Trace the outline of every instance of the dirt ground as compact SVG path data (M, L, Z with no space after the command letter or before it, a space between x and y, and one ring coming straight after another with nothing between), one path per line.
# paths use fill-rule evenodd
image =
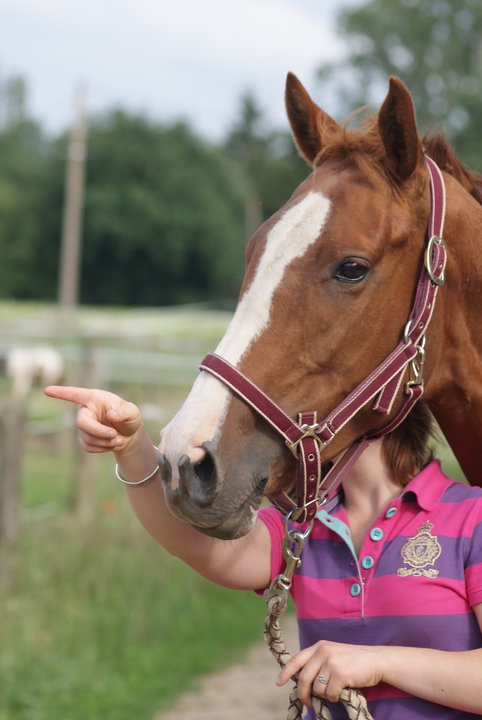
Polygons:
M286 720L288 705L288 699L292 686L291 682L283 688L276 687L275 681L279 668L263 640L249 650L242 663L233 665L203 678L198 692L192 692L181 696L171 710L156 715L152 720L245 720L250 717L259 720ZM280 621L286 646L289 652L294 654L298 648L296 621L293 616L286 616Z

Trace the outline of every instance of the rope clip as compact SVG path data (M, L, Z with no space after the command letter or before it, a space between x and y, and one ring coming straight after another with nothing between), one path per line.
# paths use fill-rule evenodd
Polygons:
M426 336L424 332L416 348L417 355L411 360L409 367L409 378L405 385L405 393L409 395L413 386L420 386L423 392L424 384L423 372L425 360L425 352ZM406 336L408 334L406 328Z

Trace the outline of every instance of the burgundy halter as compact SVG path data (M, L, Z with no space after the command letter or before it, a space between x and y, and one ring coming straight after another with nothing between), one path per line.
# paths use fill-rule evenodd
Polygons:
M346 473L370 442L390 432L402 422L423 393L423 367L425 352L425 332L432 316L438 288L445 280L446 250L442 237L445 212L445 186L440 169L430 158L425 157L430 177L431 209L428 227L428 242L411 313L402 338L394 350L333 410L322 420L318 422L316 410L298 414L298 422L294 421L260 389L230 363L214 353L209 353L202 362L200 368L214 375L260 415L280 434L299 463L296 500L284 492L269 499L284 512L291 512L292 519L300 523L311 521L320 506L333 496ZM350 445L324 475L320 453L344 426L370 401L374 399L373 410L388 415L391 411L406 370L410 364L410 379L406 382L402 405L395 417L381 429L367 435Z

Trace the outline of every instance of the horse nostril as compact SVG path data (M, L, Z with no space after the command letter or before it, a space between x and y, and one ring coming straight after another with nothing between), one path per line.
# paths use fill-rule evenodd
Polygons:
M207 489L216 484L216 470L214 462L211 456L207 452L203 459L194 464L194 472L201 482L203 487Z
M212 502L218 491L218 475L215 460L205 443L202 457L196 462L192 462L188 456L184 455L179 462L179 468L181 483L184 489L195 503L200 506L207 506Z

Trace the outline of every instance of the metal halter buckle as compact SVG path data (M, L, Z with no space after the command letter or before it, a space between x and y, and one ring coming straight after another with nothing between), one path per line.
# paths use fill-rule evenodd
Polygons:
M315 431L319 429L319 424L309 425L304 424L300 426L304 432L302 436L296 440L292 442L288 440L284 440L287 446L293 454L295 458L298 458L298 447L301 442L308 437L311 437L316 440L320 447L321 450L326 444Z

